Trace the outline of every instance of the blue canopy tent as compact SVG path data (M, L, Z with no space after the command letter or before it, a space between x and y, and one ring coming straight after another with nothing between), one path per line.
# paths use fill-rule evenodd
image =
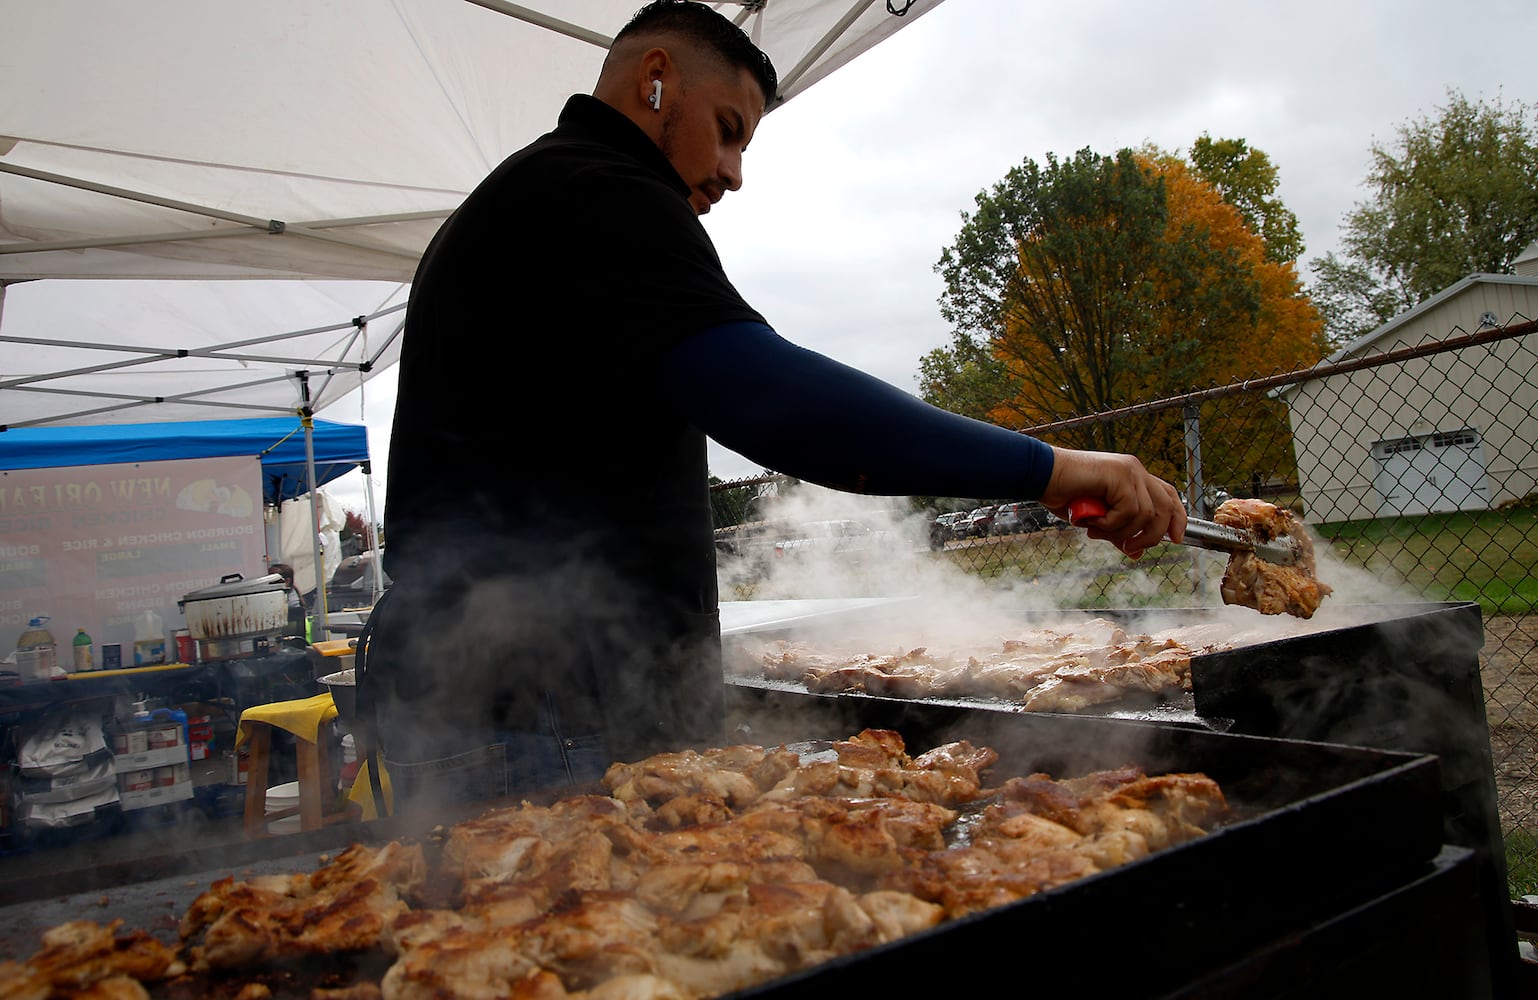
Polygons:
M261 458L264 500L274 504L309 493L311 482L304 429L299 417L283 417L158 423L13 428L0 433L0 470L27 469L198 458L255 455ZM361 466L367 474L370 460L365 426L312 420L314 484L319 487Z
M233 456L258 456L261 463L264 501L273 505L297 498L359 467L369 484L370 462L366 427L311 419L308 435L300 416L130 424L63 425L42 427L12 427L0 430L0 470L28 469ZM369 507L373 519L373 495L370 487ZM317 585L324 595L325 581L317 578ZM325 627L326 611L320 611L321 623Z

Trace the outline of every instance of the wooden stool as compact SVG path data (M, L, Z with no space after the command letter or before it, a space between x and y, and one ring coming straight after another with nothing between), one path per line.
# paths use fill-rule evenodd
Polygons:
M329 692L312 698L254 706L242 712L235 745L249 741L249 764L244 811L244 833L249 837L268 836L267 823L298 813L302 832L317 829L327 824L352 818L352 810L337 805L335 790L329 787L329 757L325 739L321 737L321 728L338 714ZM273 731L276 727L295 735L300 805L267 813L266 803Z

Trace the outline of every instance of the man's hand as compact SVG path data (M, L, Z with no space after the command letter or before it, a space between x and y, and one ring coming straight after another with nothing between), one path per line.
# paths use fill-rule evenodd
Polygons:
M1150 474L1134 455L1054 448L1055 459L1052 474L1040 501L1056 515L1067 520L1069 502L1082 496L1100 500L1106 507L1105 513L1079 522L1092 538L1109 541L1134 561L1146 550L1166 537L1177 543L1182 540L1187 517L1178 491L1172 485Z

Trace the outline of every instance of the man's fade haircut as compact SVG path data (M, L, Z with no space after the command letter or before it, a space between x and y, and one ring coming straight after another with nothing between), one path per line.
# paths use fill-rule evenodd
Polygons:
M764 94L766 108L774 104L778 90L777 73L768 55L756 46L745 32L730 20L713 9L694 0L654 0L638 10L614 38L616 43L631 36L653 31L678 34L705 46L730 65L747 69L752 75Z

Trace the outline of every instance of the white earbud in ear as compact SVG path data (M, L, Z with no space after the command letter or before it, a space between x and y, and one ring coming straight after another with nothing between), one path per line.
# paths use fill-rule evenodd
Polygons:
M648 100L654 111L660 111L660 103L662 88L662 83L660 79L653 82L653 91Z

